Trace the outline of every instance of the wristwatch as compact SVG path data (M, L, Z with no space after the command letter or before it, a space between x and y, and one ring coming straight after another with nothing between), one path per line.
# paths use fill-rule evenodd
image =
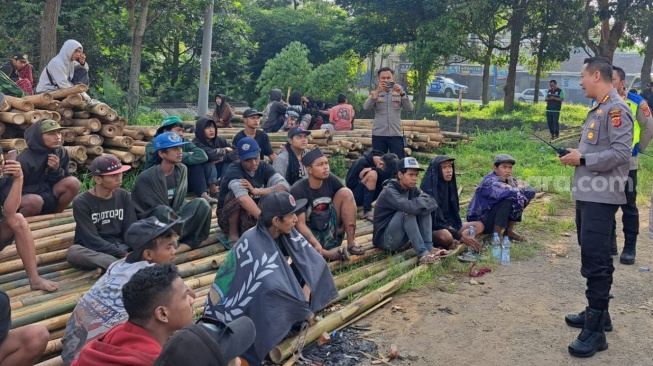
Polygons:
M580 160L580 165L584 166L585 164L586 166L586 160L584 155L581 155Z

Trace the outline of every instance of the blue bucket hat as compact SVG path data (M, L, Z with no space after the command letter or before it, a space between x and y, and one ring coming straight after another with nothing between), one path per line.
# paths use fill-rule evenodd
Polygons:
M168 148L187 144L188 142L183 141L179 135L173 132L166 132L158 135L154 140L154 145L155 151L157 151Z

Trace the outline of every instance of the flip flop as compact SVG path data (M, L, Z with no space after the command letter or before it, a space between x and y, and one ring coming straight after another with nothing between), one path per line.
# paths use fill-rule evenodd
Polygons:
M357 244L356 245L350 246L347 247L347 252L352 255L362 255L365 253L365 249L361 246Z
M428 251L431 253L437 256L442 258L447 257L453 254L455 252L452 250L447 250L443 248L439 247L435 247Z
M427 264L425 265L435 264L439 262L440 258L437 256L431 253L428 252L424 254L419 258L419 264Z
M226 250L230 250L232 247L236 242L237 241L232 241L228 239L230 238L223 236L225 235L218 234L217 237L218 241L224 246Z
M478 254L472 253L467 253L457 256L458 260L463 263L472 263L477 261L481 258L480 257Z

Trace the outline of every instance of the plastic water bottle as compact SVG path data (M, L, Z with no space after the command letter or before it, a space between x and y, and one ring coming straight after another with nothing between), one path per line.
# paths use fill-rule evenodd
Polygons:
M468 236L473 239L475 238L475 228L474 226L470 226L469 229L469 234Z
M492 243L492 251L493 257L497 259L497 260L501 260L502 253L501 244L501 242L498 233L495 232L493 236Z
M508 236L506 235L503 240L502 244L501 263L504 266L510 266L510 241Z

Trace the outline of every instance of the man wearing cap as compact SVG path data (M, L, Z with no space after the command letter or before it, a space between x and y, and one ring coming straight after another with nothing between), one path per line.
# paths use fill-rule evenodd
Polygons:
M402 128L401 115L402 109L407 112L413 111L413 106L410 100L400 84L394 82L393 71L387 67L383 67L378 70L377 75L377 89L371 92L363 107L364 111L374 108L375 113L372 130L372 141L373 149L384 153L389 152L394 153L400 158L404 158L404 140Z
M435 264L440 258L436 255L440 251L433 247L432 236L431 213L437 206L435 199L422 191L417 187L419 172L425 170L419 166L416 158L408 157L400 160L396 179L392 179L386 182L382 191L377 200L374 212L373 235L373 244L378 248L391 251L397 251L410 242L418 257L420 264Z
M24 179L22 170L20 164L14 160L6 160L2 154L2 149L0 146L0 204L2 207L0 222L0 250L14 242L18 254L22 262L30 284L30 288L34 290L42 290L50 292L55 291L59 288L56 283L40 277L37 268L34 239L24 216L17 212L21 201L21 193ZM0 94L0 105L5 95Z
M78 179L70 175L69 168L69 155L62 145L61 127L55 120L40 120L27 128L24 135L28 148L18 156L17 161L21 163L24 176L23 194L20 212L26 217L63 212L73 200L80 190L80 183Z
M173 263L151 265L136 272L122 288L122 301L129 320L110 329L103 335L88 343L81 351L78 359L73 362L73 366L97 366L114 365L151 366L159 355L164 344L175 332L192 322L194 314L192 306L194 302L193 292L184 282Z
M295 228L298 213L308 201L304 199L296 199L284 190L264 195L259 202L260 214L256 227L245 232L230 251L218 270L208 296L203 316L229 323L245 316L252 320L256 329L256 336L253 345L241 356L251 365L260 365L271 350L286 336L293 326L298 330L304 322L313 323L314 314L335 298L338 293L328 266L324 260Z
M535 190L525 181L513 178L513 167L516 162L514 158L507 154L499 154L493 159L494 166L493 171L485 176L477 188L468 208L467 217L468 222L480 221L484 226L484 233L488 234L497 233L500 237L507 236L512 240L519 241L526 241L525 237L516 233L514 229L517 222L521 222L523 211L535 196Z
M301 161L304 155L310 151L306 148L308 143L308 136L312 133L300 126L296 126L288 129L288 139L286 145L282 147L277 157L272 164L274 169L285 178L288 183L292 185L297 181L308 176L305 168Z
M364 249L357 244L355 236L356 224L356 203L352 191L344 186L336 176L330 172L329 162L320 149L316 148L305 155L302 160L308 174L308 179L300 180L293 185L290 191L298 200L304 198L308 200L306 210L298 215L297 229L316 250L327 259L337 260L343 258L347 258L348 254L359 255L364 254ZM341 245L346 233L347 246L346 251Z
M4 82L0 79L0 88L12 95L18 97L22 97L24 93L33 94L33 82L32 69L28 59L27 55L22 52L16 52L11 58L0 67L0 69L14 85L9 84L8 81Z
M241 138L249 137L255 140L260 148L260 158L262 159L267 155L271 163L274 162L277 155L274 151L270 143L269 136L263 130L259 130L260 119L263 113L251 108L244 111L243 116L244 129L238 132L234 137L232 141L232 144L237 146Z
M222 180L219 195L217 208L218 224L228 240L227 244L235 242L243 232L254 226L261 213L257 205L261 197L275 191L282 190L287 191L291 188L288 183L270 164L261 160L259 146L256 140L250 137L244 137L238 141L237 148L239 160L232 162L227 169Z
M138 177L132 191L132 198L138 219L154 216L163 222L170 222L176 219L180 219L177 231L181 238L182 245L180 249L197 248L209 235L211 216L211 206L204 198L195 198L189 201L185 200L188 188L187 167L182 163L183 151L183 145L188 144L176 132L165 132L158 135L153 141L155 165L142 172Z
M591 357L598 351L602 351L608 348L605 331L613 330L609 312L610 292L613 279L614 266L610 251L610 237L616 214L619 206L627 203L625 188L627 184L633 137L633 116L630 109L617 92L612 83L613 68L608 61L600 57L586 58L581 71L580 85L585 92L586 97L599 101L588 113L579 144L578 149L567 149L569 153L558 158L563 165L575 167L572 190L572 197L576 202L576 217L577 236L581 253L581 274L586 280L587 288L585 292L587 306L584 311L566 316L565 321L569 326L582 328L581 334L568 346L569 353L576 357Z
M383 188L383 183L388 179L395 177L397 172L398 160L397 156L392 153L383 153L379 151L366 151L361 157L354 161L347 172L346 181L346 186L352 190L357 206L363 206L363 218L373 223L372 203L377 199Z
M618 93L629 107L634 117L632 150L629 165L628 179L626 183L625 191L627 203L621 206L624 238L624 244L622 253L620 257L620 264L632 265L635 261L637 238L639 231L639 213L636 202L637 194L637 185L638 157L639 153L644 153L653 135L653 118L648 104L644 98L634 93L630 93L625 90L626 78L625 72L621 67L613 66L612 84ZM611 240L611 255L618 255L616 228L616 219L612 229Z
M208 193L208 187L205 172L205 165L208 161L208 157L205 151L184 137L184 125L181 119L176 116L168 116L163 121L161 125L157 130L156 135L157 136L165 132L175 132L185 143L182 147L182 163L186 166L188 173L188 187L196 196L204 199L211 204L218 203ZM152 140L145 145L146 156L145 169L147 169L155 164L157 154L154 147L154 142Z
M462 223L460 215L460 205L455 170L455 159L445 155L441 155L434 158L430 163L422 180L420 188L426 193L435 198L438 206L432 213L433 242L437 245L441 246L446 249L454 249L457 242L461 242L471 248L478 251L480 246L477 240L469 236L469 228L473 226L475 234L484 232L484 226L480 221Z
M62 357L65 365L69 365L77 358L79 353L86 343L97 338L114 326L125 322L128 318L122 295L122 289L132 276L141 269L155 264L174 263L178 236L172 229L177 222L165 224L153 217L135 222L129 227L126 237L126 243L131 250L130 254L110 265L105 274L100 277L90 290L80 299L68 320L62 342L63 346Z
M207 318L202 318L195 324L188 325L177 332L167 341L153 366L176 366L185 364L192 359L194 366L241 366L238 356L245 352L252 344L256 336L256 329L251 319L243 316L226 324L215 319Z
M94 158L90 168L95 184L93 188L77 196L73 201L73 215L76 223L74 244L69 248L66 255L68 263L72 266L88 269L100 268L103 272L115 261L126 256L129 251L129 247L126 243L126 235L128 228L137 220L130 193L121 188L123 173L132 167L123 166L118 158L110 153Z

